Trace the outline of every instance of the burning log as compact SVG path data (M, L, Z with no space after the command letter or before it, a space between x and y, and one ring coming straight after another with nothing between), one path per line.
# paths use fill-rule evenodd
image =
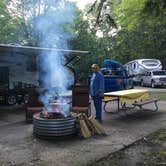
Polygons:
M71 116L68 103L64 102L60 102L57 100L55 100L51 102L48 107L43 108L45 109L40 113L40 116L41 118L52 119L65 118L63 117Z
M42 111L40 114L41 119L42 118L49 119L55 119L64 118L64 115L63 114L59 112L55 112L51 111L52 112L46 111Z

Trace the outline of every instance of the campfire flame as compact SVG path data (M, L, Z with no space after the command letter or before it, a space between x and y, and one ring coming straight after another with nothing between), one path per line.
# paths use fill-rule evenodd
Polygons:
M58 108L56 108L55 111L56 113L60 113L60 109Z

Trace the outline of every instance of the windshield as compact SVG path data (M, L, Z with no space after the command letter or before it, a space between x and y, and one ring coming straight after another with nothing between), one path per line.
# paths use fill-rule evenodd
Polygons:
M153 75L166 75L166 71L155 71L154 70Z
M146 66L150 66L148 67L152 66L156 66L160 63L156 60L145 60L141 62L143 63L142 64Z

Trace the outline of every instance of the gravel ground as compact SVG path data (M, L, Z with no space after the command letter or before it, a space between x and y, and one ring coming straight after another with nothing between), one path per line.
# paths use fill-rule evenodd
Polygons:
M11 107L0 108L0 114L1 112L0 121L0 166L30 166L28 165L37 166L76 166L87 165L87 164L100 159L128 146L134 142L161 128L165 126L166 116L165 102L159 102L159 112L152 112L148 111L144 112L140 112L135 110L129 111L127 114L122 112L121 114L117 115L112 115L112 114L103 112L103 125L108 135L104 137L100 136L93 137L89 139L84 139L77 137L66 140L59 141L41 140L33 136L33 124L25 124L25 112L24 108L18 107L11 108ZM109 105L110 109L116 108L112 105ZM93 111L93 105L92 107L92 113Z
M166 128L162 129L161 129L156 132L153 133L129 146L104 158L90 164L87 166L162 166L166 165Z

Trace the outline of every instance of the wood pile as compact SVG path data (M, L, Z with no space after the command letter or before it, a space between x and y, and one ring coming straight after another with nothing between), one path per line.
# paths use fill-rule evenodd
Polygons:
M106 133L104 129L100 123L92 116L90 117L86 117L88 116L84 113L81 113L77 115L77 128L79 132L80 135L84 138L90 138L91 136L98 135L106 135Z

